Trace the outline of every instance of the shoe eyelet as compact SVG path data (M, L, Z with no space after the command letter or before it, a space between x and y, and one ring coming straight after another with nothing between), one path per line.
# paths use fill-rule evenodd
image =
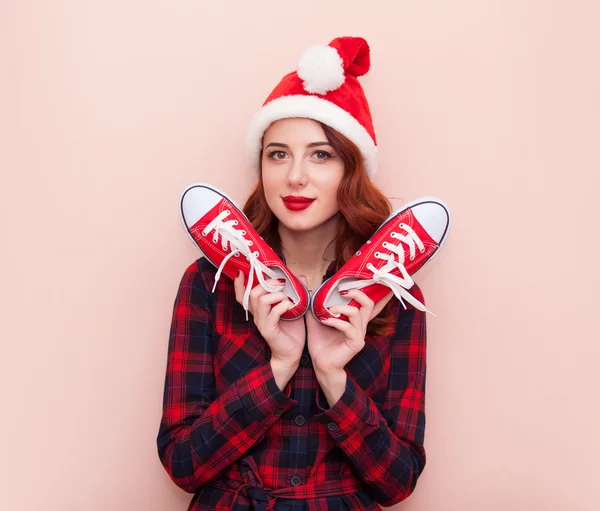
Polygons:
M366 244L370 244L371 242L371 240L367 240L366 243Z
M225 210L226 214L230 214L231 213L230 210L226 209L228 210Z
M253 255L257 257L260 255L259 252L260 251L256 251L252 253L254 254Z
M253 241L252 240L248 240L248 244L249 246L253 245Z
M239 252L235 252L234 255L234 257L239 257L240 255L240 253Z
M398 225L402 228L404 228L406 225L407 224L401 223Z
M361 255L361 251L360 250L356 252L356 255L359 256Z
M379 252L375 252L374 256L377 257L379 257L381 253Z
M420 250L421 253L424 253L425 251L425 249Z
M244 235L246 235L246 231L245 230L241 230L241 234Z
M236 220L234 220L233 225L238 225L238 221Z

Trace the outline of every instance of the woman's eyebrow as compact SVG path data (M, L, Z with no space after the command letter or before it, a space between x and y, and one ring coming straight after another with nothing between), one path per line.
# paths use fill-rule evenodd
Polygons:
M274 142L270 142L265 148L265 149L271 146L278 147L288 148L289 150L289 146L286 144ZM307 147L313 147L325 145L332 145L328 142L324 141L319 141L321 142L314 142L307 145Z

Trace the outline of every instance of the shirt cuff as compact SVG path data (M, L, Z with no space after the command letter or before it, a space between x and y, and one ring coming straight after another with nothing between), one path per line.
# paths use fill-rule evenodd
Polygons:
M377 426L378 422L379 412L374 403L364 391L354 380L347 371L346 389L338 401L330 408L321 388L317 386L317 395L316 400L317 406L322 412L314 416L314 418L327 426L328 430L333 437L346 436L350 431L354 432L363 429L364 425Z
M289 382L283 391L279 389L275 379L270 361L255 368L254 368L247 373L239 380L238 393L246 411L257 421L262 421L268 418L278 419L286 410L291 408L297 404L297 400L291 399L291 386Z

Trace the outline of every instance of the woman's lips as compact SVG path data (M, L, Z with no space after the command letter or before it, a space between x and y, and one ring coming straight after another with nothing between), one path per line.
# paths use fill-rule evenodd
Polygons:
M315 199L305 197L287 196L282 198L283 202L287 209L295 211L303 210L307 208L313 203Z

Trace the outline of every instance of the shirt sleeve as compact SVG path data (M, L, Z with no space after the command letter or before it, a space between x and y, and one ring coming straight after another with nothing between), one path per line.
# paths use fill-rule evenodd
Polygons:
M314 417L327 426L328 432L347 458L355 472L367 486L368 491L379 504L388 507L407 498L415 488L417 480L425 466L426 458L423 446L425 423L426 327L425 313L410 307L408 310L400 309L392 337L390 338L391 358L389 380L381 410L357 383L346 369L347 379L345 391L337 402L330 408L321 390L317 388L317 406L323 411ZM411 290L418 300L425 304L422 293L416 284Z
M298 402L290 397L291 389L289 383L282 392L277 385L269 361L247 372L218 395L215 388L212 298L197 261L187 269L181 280L174 304L169 339L162 414L157 440L158 453L162 464L173 481L186 492L194 493L203 485L220 474L263 437L266 431L279 419L283 413Z

